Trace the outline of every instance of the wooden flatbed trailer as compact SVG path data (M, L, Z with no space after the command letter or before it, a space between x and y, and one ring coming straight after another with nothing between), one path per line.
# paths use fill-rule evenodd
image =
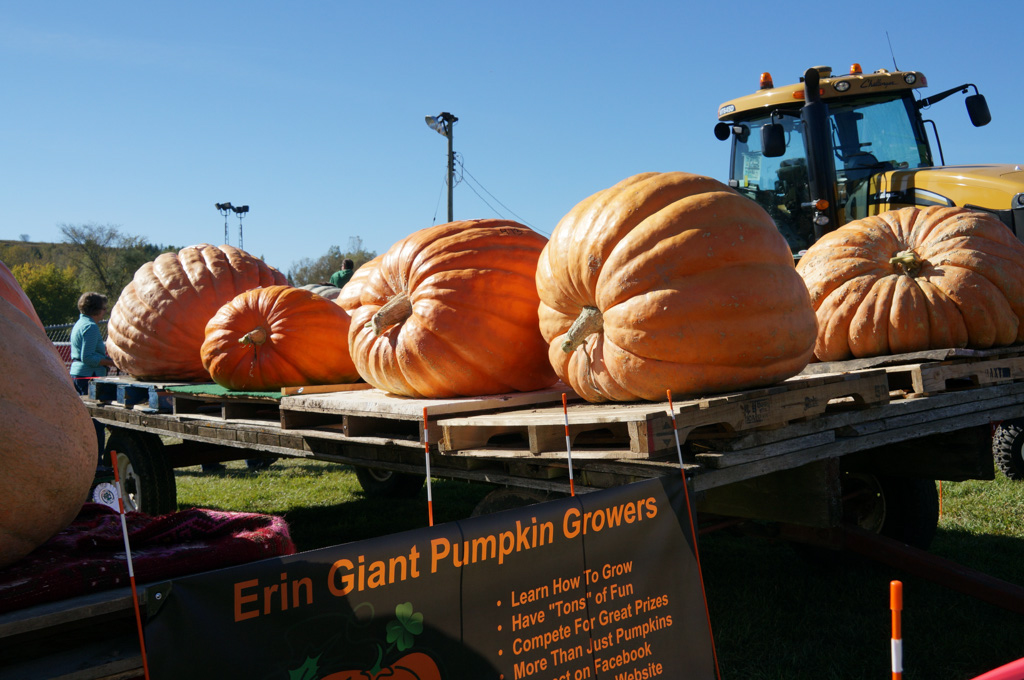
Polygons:
M688 480L701 513L765 521L780 528L779 536L801 541L826 533L844 545L1007 608L1024 612L1024 590L935 558L904 543L925 547L936 529L937 505L934 480L994 479L993 432L1005 427L1019 451L1020 424L1008 425L1024 415L1024 346L991 351L947 350L811 366L801 375L771 387L697 399L678 399L672 404ZM432 476L497 484L502 487L482 503L487 511L569 490L561 390L473 399L413 400L390 397L371 389L327 392L308 389L281 396L206 394L202 388L111 379L97 382L87 403L91 415L108 428L107 448L121 453L124 490L135 507L152 514L175 509L173 468L214 461L263 457L301 457L352 465L369 494L408 495L418 493L424 479L423 408L426 412ZM133 635L130 595L122 589L0 615L0 648L40 649L40 659L0 667L0 677L137 678L142 665ZM679 460L669 403L592 405L572 400L567 408L576 492L585 492L665 474L678 474ZM60 656L41 653L59 639Z
M424 476L424 410L433 477L492 483L532 497L569 492L566 427L568 421L576 492L585 492L679 471L678 434L686 472L700 512L824 528L849 523L924 547L934 531L937 512L934 480L994 479L992 436L996 424L1024 416L1024 346L989 351L943 350L809 366L801 375L767 388L674 401L675 431L668 403L587 404L560 385L544 391L467 399L406 399L370 389L321 392L316 388L286 390L286 395L204 393L203 387L115 379L96 381L86 402L91 415L109 429L107 447L125 455L122 472L128 498L138 508L155 515L175 508L173 468L214 461L268 457L301 457L352 465L368 494L411 495L419 492ZM560 396L568 391L569 406L564 413Z

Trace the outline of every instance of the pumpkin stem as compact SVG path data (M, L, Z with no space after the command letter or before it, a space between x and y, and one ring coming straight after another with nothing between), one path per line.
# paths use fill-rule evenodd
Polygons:
M413 309L411 301L405 292L399 292L394 296L374 314L370 322L365 323L365 327L372 330L375 336L379 336L388 328L404 321L412 315Z
M381 669L381 665L384 657L384 651L380 644L377 644L378 654L377 660L372 668L368 671L372 677L376 677L376 675L380 673Z
M899 252L889 260L896 270L913 277L921 268L923 261L913 250L908 250Z
M600 332L603 328L603 314L595 307L585 306L566 334L566 339L560 346L565 353L571 353L584 342L589 335Z
M261 327L258 327L251 331L238 340L239 344L248 345L252 344L258 346L263 344L268 340L268 335L265 329Z

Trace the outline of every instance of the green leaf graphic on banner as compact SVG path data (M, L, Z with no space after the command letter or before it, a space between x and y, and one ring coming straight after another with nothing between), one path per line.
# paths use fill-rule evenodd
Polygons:
M423 632L423 614L414 612L411 601L396 606L396 620L389 622L386 627L388 643L395 643L400 652L413 646L415 636Z
M308 657L302 666L296 669L289 671L289 680L313 680L318 677L318 673L319 667L317 663L320 657L319 655L314 658Z

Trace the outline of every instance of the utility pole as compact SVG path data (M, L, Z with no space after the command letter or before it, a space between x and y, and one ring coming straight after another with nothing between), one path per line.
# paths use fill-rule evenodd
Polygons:
M454 221L453 212L453 192L454 170L453 133L453 124L459 119L448 112L443 112L436 116L426 116L425 121L429 127L448 139L448 161L447 174L448 196L448 222Z

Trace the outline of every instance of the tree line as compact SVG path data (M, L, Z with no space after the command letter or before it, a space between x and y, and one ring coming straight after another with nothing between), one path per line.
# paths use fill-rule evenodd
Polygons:
M44 325L72 323L78 318L77 302L82 292L93 291L106 295L112 306L140 267L165 252L178 252L183 246L150 244L145 238L125 233L118 226L91 223L82 225L60 224L59 228L63 238L61 243L32 243L25 234L20 241L0 241L0 261L7 265L32 302ZM359 237L351 237L347 251L342 252L339 246L331 246L326 254L316 259L305 258L294 264L286 274L291 284L297 286L326 282L346 258L353 260L356 267L375 257L375 253L365 250Z

